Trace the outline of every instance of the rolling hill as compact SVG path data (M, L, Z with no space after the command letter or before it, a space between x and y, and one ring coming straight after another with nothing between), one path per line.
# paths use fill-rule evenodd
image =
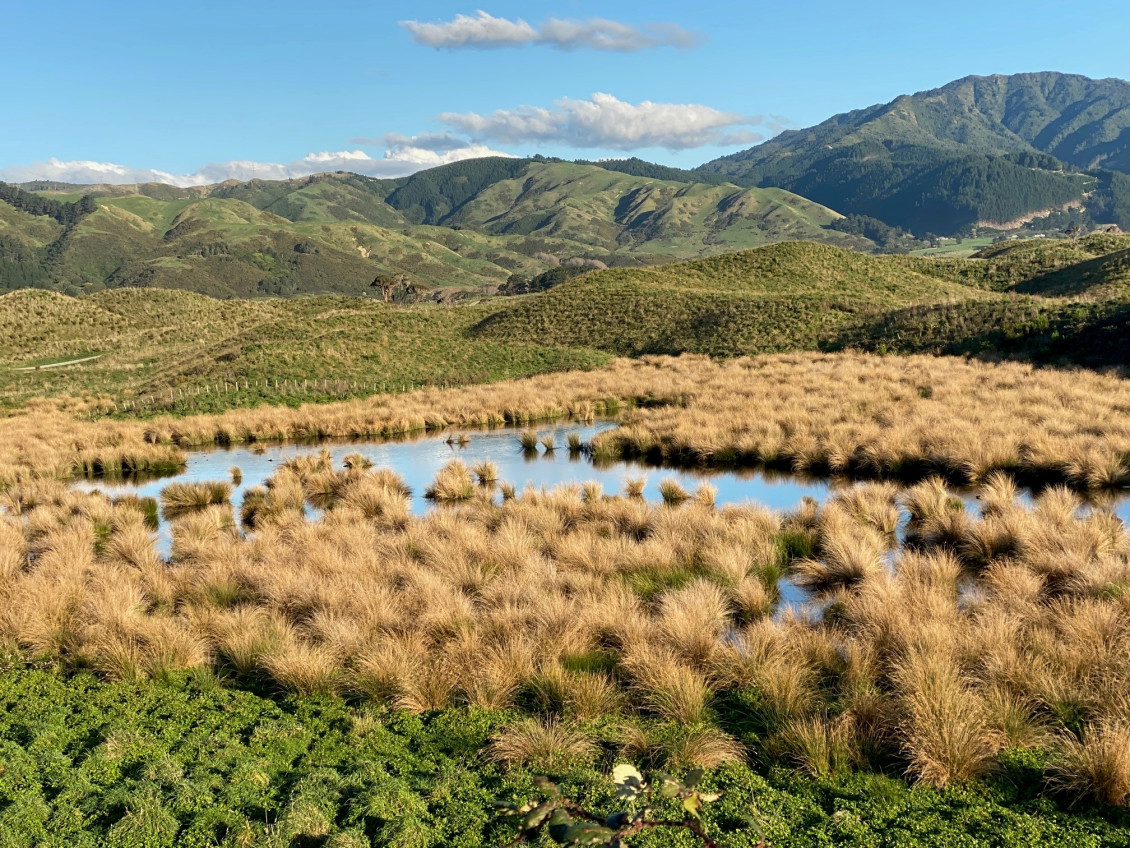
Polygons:
M51 291L24 290L0 296L0 406L17 406L36 396L89 395L114 398L131 408L205 411L270 402L294 403L429 384L476 383L558 369L596 367L613 355L700 353L723 357L779 351L856 349L887 353L921 352L1023 359L1039 363L1125 369L1130 339L1130 286L1126 286L1130 236L1095 235L1077 240L1032 239L993 246L969 259L868 255L810 242L790 242L663 266L589 271L539 293L461 303L398 305L367 298L333 296L220 300L181 290L128 287L74 297Z
M1000 226L1085 206L1096 222L1116 223L1130 230L1130 96L1130 82L1055 73L1036 73L1008 76L966 77L934 90L899 97L889 103L835 116L812 128L787 131L756 147L705 164L701 170L749 185L782 187L847 214L862 214L920 233L951 233L975 226Z
M500 341L505 339L540 340L548 344L599 349L623 355L674 354L688 351L725 356L813 347L823 338L864 315L918 303L990 297L980 288L957 281L952 274L933 275L931 260L921 260L913 268L901 257L869 256L825 245L791 242L717 257L647 269L614 269L586 274L539 294L515 299L514 304L481 322L473 331L479 336Z
M77 187L33 184L0 196L0 289L35 286L75 292L124 287L183 288L224 298L321 293L362 294L377 275L400 275L423 287L460 288L470 293L503 284L513 275L533 276L562 262L638 266L739 250L788 239L810 239L866 250L875 246L866 238L830 228L840 214L783 190L685 182L560 161L487 158L444 166L391 182L338 172L283 182L255 181L186 189L163 185Z

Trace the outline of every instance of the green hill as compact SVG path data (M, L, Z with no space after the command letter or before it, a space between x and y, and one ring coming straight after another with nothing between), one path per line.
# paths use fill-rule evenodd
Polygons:
M0 295L0 406L20 405L32 397L91 393L123 399L175 400L174 409L203 411L270 401L296 403L424 384L479 383L567 368L590 368L606 362L607 355L594 350L568 350L548 343L498 342L476 338L468 331L496 309L489 304L396 306L365 298L328 296L261 300L217 299L181 290L124 288L76 298L50 291L24 290ZM45 367L93 356L97 359L66 367Z
M813 347L822 338L861 315L922 302L989 297L979 289L910 268L902 257L869 256L815 243L782 243L751 251L650 269L615 269L583 275L540 294L519 298L511 307L483 321L474 332L490 339L541 340L548 344L594 348L627 355L691 352L732 355Z
M258 180L187 189L161 185L80 187L49 185L37 194L9 187L0 198L0 290L37 285L73 293L123 287L182 288L224 298L321 293L362 294L377 275L401 275L422 288L450 287L473 293L505 284L513 275L532 277L566 261L637 266L740 250L786 239L809 239L862 249L875 247L866 237L832 229L840 214L780 189L743 189L729 184L707 185L560 161L487 158L435 168L401 180L376 180L346 172L278 182Z
M967 77L935 90L900 97L889 103L836 116L813 128L785 132L758 146L708 163L701 169L749 185L782 187L847 214L862 214L921 233L948 233L979 225L1002 225L1084 204L1096 221L1117 223L1130 230L1130 184L1123 175L1130 170L1130 83L1116 79L1095 80L1056 72L1007 76Z
M122 287L79 297L32 289L0 295L0 406L20 405L32 397L89 393L112 396L129 405L199 412L267 401L293 403L440 383L477 383L558 369L594 367L614 355L701 353L722 357L778 351L859 349L887 353L927 352L1125 369L1130 340L1129 236L1098 236L1072 240L1033 239L994 246L969 259L868 255L810 242L784 242L752 250L661 266L590 271L577 276L547 275L549 288L539 293L450 304L394 305L369 297L331 296L221 300L178 289ZM253 221L264 214L241 202L239 207L220 205L225 215L238 208ZM156 219L137 213L131 224L141 232Z

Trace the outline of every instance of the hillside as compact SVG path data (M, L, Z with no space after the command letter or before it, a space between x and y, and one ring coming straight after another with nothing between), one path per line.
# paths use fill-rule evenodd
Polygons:
M484 287L498 287L514 275L533 276L566 261L636 266L716 254L789 239L811 239L864 250L875 247L869 239L829 228L841 215L783 190L700 184L559 161L488 158L439 167L399 180L377 180L346 173L275 182L258 180L189 189L160 185L78 187L28 184L29 191L8 190L9 203L0 198L0 290L37 285L73 293L123 287L182 288L224 298L318 293L363 294L377 275L400 275L422 289L443 287L475 294Z
M726 356L814 347L820 339L861 315L918 303L987 297L977 288L909 268L901 257L868 256L818 244L790 242L750 251L650 269L615 269L583 275L541 294L520 298L513 306L483 321L474 331L484 338L539 340L555 345L596 348L624 355L695 352Z
M220 300L185 291L128 287L77 297L38 289L0 295L0 406L15 406L35 397L94 393L131 407L212 410L264 402L298 403L343 395L396 391L410 385L483 382L552 370L595 367L614 355L701 353L724 357L777 351L858 349L880 352L928 352L1123 369L1130 344L1129 236L1096 235L1076 241L1039 239L995 245L968 259L866 255L812 242L785 242L747 251L656 267L597 270L566 278L541 293L452 304L394 305L369 297L318 296L293 299Z
M26 290L0 295L0 406L19 405L31 397L89 393L123 399L187 398L178 408L204 410L257 403L265 399L294 404L348 394L394 391L413 385L479 383L567 368L590 368L607 361L606 354L589 350L567 350L546 343L498 342L476 339L468 330L494 310L487 304L447 307L430 304L403 307L368 299L326 296L281 300L222 300L179 290L125 288L77 298L50 291ZM98 359L63 368L42 367L93 356Z
M899 97L889 103L835 116L812 128L786 131L759 146L707 163L701 169L749 185L782 187L847 214L862 214L920 233L951 233L976 225L1006 224L1083 205L1096 222L1116 223L1130 230L1130 185L1123 175L1130 170L1130 83L1116 79L1096 80L1054 72L1008 76L966 77L934 90Z

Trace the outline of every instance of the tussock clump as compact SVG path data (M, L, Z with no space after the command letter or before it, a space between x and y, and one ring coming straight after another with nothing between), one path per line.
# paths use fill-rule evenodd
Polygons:
M771 746L777 757L790 763L800 770L817 777L825 777L849 769L855 758L853 747L854 729L847 717L832 720L822 716L799 716L788 720L772 741Z
M1063 734L1057 744L1051 770L1053 782L1065 791L1078 796L1089 797L1113 806L1125 806L1130 800L1130 725L1124 720L1105 720L1096 724L1087 725L1078 737L1073 734Z
M548 712L572 716L580 720L590 720L618 713L623 705L623 697L613 678L606 673L568 670L557 662L544 665L529 683L539 704Z
M967 781L985 774L994 766L996 752L987 709L983 699L973 691L949 657L934 653L912 652L902 660L894 675L905 709L905 716L902 722L903 745L909 760L909 770L920 781L938 787Z
M470 471L461 460L451 460L437 474L435 479L425 492L425 497L441 502L447 503L470 500L475 494L475 484Z
M549 767L588 762L595 758L598 748L592 739L573 724L553 720L545 721L525 719L510 726L492 738L490 753L494 760L509 765L525 763L543 767Z
M168 485L161 491L160 498L161 505L167 516L172 517L193 511L205 510L209 507L227 503L231 494L231 484L225 481L216 482L176 483Z
M362 454L358 453L352 453L344 457L343 464L346 470L353 471L364 471L373 467L373 462Z
M664 503L670 506L678 506L691 498L691 496L674 478L669 478L660 482L659 487L659 491Z
M485 486L493 486L499 481L499 471L497 465L489 460L482 460L474 465L471 470L480 485Z
M799 586L813 591L826 592L837 588L854 586L882 569L882 556L887 549L887 543L879 531L869 526L857 524L846 512L829 505L823 512L817 546L817 558L797 561L792 566L792 578Z
M712 727L697 727L684 729L673 737L658 744L658 752L666 767L674 769L698 768L703 769L715 769L727 764L744 762L745 751L739 742L724 732Z
M278 684L301 695L333 694L340 688L343 673L339 659L328 648L299 641L282 643L263 657L265 669Z
M633 682L637 697L644 708L664 718L688 724L698 723L705 719L712 692L704 675L680 661L673 652L649 647L640 649L624 658L624 665Z
M632 498L642 499L646 484L646 478L631 478L625 481L624 488L624 492L627 497Z

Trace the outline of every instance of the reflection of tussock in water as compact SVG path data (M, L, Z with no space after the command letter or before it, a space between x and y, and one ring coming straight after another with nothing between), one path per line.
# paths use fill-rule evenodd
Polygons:
M493 480L505 482L508 491L594 481L608 491L634 491L651 502L661 501L666 485L693 491L706 482L718 489L715 498L718 505L755 502L780 510L791 510L810 497L814 504L833 494L851 499L851 492L882 491L892 496L900 490L893 484L862 484L843 477L820 478L810 474L793 474L774 468L668 469L647 460L608 460L576 448L589 444L595 436L616 426L608 420L586 425L567 424L537 429L502 428L435 435L416 433L378 442L356 441L339 442L309 441L284 445L256 443L242 448L216 448L189 453L184 471L174 476L138 476L115 480L78 480L75 487L100 490L115 497L158 498L170 485L202 483L230 478L233 464L240 472L238 480L232 480L231 503L240 511L246 493L258 489L286 462L328 450L332 462L341 465L350 462L386 467L408 481L412 511L419 514L434 504L426 494L446 461L457 456L469 466L489 467ZM893 532L892 544L880 556L881 563L891 568L902 546L913 542L911 512L890 502L892 510L881 529ZM1092 510L1111 511L1130 521L1130 499L1108 490L1080 493L1079 514L1083 518ZM945 497L962 502L967 510L978 510L981 500L976 489L944 487ZM303 508L307 519L318 519L333 496L312 492ZM789 580L781 587L792 607L809 601L808 590ZM1031 507L1039 493L1016 486L1012 494L1023 505ZM161 523L159 542L161 553L168 555L170 539L167 523ZM545 441L554 446L564 442L570 446L569 451L545 450ZM662 473L640 475L641 471L658 470Z
M871 769L898 763L912 777L940 786L988 773L1003 750L1046 746L1080 792L1123 802L1077 763L1125 745L1125 693L1130 685L1126 587L1130 582L1130 540L1119 518L1061 487L1026 496L1006 475L992 474L970 499L932 477L906 489L885 482L817 489L716 476L708 487L624 465L607 484L575 482L603 472L552 454L527 462L513 432L476 437L462 450L437 438L405 453L403 444L280 449L256 458L275 473L245 474L238 520L222 480L177 481L164 500L172 509L171 564L158 554L139 499L118 502L43 480L7 490L0 500L28 517L0 521L0 564L8 589L0 598L0 635L31 655L86 665L110 677L137 679L200 666L305 694L344 692L420 713L465 703L488 709L528 709L548 716L577 715L588 691L591 714L705 726L739 756L744 752L714 711L723 701L738 708L761 755L823 775L849 761ZM789 497L784 511L732 503L753 490ZM517 490L500 479L514 469L549 482ZM221 475L233 455L223 453L197 473ZM519 695L533 689L545 695L541 707ZM385 466L394 460L414 482Z

